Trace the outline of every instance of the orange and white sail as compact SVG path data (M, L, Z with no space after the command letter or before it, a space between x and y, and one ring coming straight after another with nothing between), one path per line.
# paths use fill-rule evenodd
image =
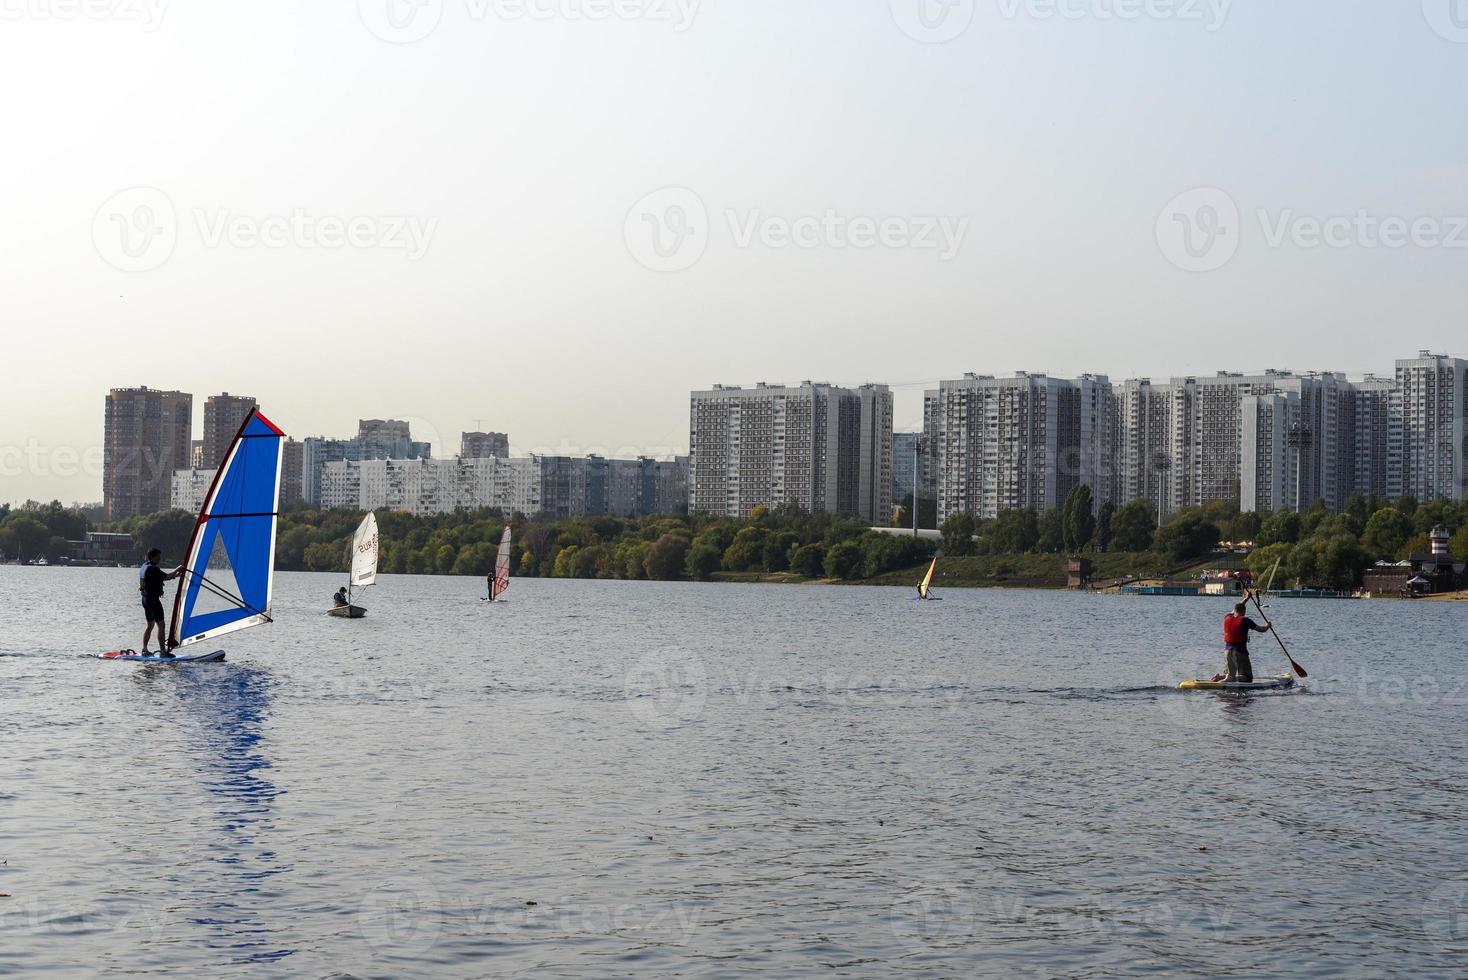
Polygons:
M935 572L938 556L935 555L926 574L918 587L921 597L925 599L929 597L931 582Z

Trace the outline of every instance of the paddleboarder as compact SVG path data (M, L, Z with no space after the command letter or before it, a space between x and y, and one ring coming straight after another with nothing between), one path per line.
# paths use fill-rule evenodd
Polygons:
M1247 603L1239 602L1233 607L1233 612L1225 617L1223 626L1226 649L1226 673L1214 677L1215 682L1221 680L1227 683L1253 683L1252 665L1248 649L1249 632L1269 633L1269 627L1259 625L1247 616Z
M165 582L181 575L181 567L165 573L159 565L162 555L160 549L152 548L147 553L145 562L139 571L139 589L146 620L146 627L141 653L145 656L150 655L148 647L155 625L158 631L159 656L173 657L166 649L164 614L162 603Z

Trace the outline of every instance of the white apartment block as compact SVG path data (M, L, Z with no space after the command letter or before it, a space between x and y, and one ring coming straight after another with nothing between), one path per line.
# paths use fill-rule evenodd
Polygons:
M386 509L403 511L419 516L482 508L498 508L507 513L538 514L541 510L541 467L539 458L529 457L511 459L490 457L478 459L444 459L333 461L321 465L321 505L323 509L375 510Z
M206 497L215 477L217 469L192 468L174 470L171 478L170 509L181 510L196 514L202 509Z
M1464 466L1468 448L1468 361L1422 351L1416 359L1397 360L1393 409L1400 435L1393 488L1401 494L1412 494L1422 501L1438 499L1461 501L1468 495L1468 466Z
M399 510L419 516L485 508L514 513L562 518L601 514L625 517L678 512L687 501L686 458L668 461L532 456L438 459L333 461L322 464L320 486L322 509Z
M1149 501L1159 514L1167 512L1170 500L1173 458L1171 448L1173 400L1171 386L1166 384L1154 385L1150 379L1135 379L1117 385L1115 391L1117 421L1113 457L1114 502L1119 506L1139 499Z
M720 386L691 393L690 422L689 509L736 518L746 517L755 507L793 505L809 512L836 512L885 523L890 518L892 473L892 395L885 385L867 385L854 389L804 382L798 388L763 384L750 388Z
M1042 511L1059 507L1072 487L1082 483L1091 486L1097 505L1111 497L1111 460L1116 414L1114 395L1107 377L1088 375L1075 381L1022 372L1011 379L969 373L963 379L940 382L940 388L925 394L925 435L937 484L938 520L966 511L988 519L1005 510L1029 508Z

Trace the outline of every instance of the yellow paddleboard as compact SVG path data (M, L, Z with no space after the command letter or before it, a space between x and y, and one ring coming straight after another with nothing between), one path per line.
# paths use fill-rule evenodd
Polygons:
M1294 686L1295 678L1291 675L1281 675L1274 677L1259 678L1250 683L1212 681L1208 680L1186 680L1179 685L1179 689L1212 691L1221 690L1236 690L1243 691L1288 688Z

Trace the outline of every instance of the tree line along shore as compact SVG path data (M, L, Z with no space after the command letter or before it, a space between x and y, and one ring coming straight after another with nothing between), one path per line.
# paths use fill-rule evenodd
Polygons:
M1260 577L1279 562L1281 582L1341 589L1357 587L1365 571L1378 560L1396 561L1429 550L1428 533L1440 525L1452 531L1452 552L1468 556L1468 503L1393 501L1354 495L1338 515L1318 503L1303 512L1241 513L1236 505L1219 502L1178 512L1159 525L1150 503L1093 508L1089 488L1081 486L1055 511L1010 510L991 520L960 513L943 522L940 539L879 532L851 517L758 507L744 521L707 516L532 518L484 510L422 517L387 510L378 514L381 540L380 568L384 573L483 576L491 571L501 530L509 522L514 533L512 574L522 577L649 580L829 581L913 585L936 550L942 548L939 581L945 585L1064 586L1066 558L1083 554L1092 560L1094 582L1175 575L1219 561L1245 564ZM0 506L0 555L41 555L64 562L68 544L93 530L129 533L139 554L156 545L169 560L181 560L196 516L174 510L111 523L97 522L78 509L31 502L18 507ZM344 572L359 513L294 507L281 513L276 566L282 570Z

